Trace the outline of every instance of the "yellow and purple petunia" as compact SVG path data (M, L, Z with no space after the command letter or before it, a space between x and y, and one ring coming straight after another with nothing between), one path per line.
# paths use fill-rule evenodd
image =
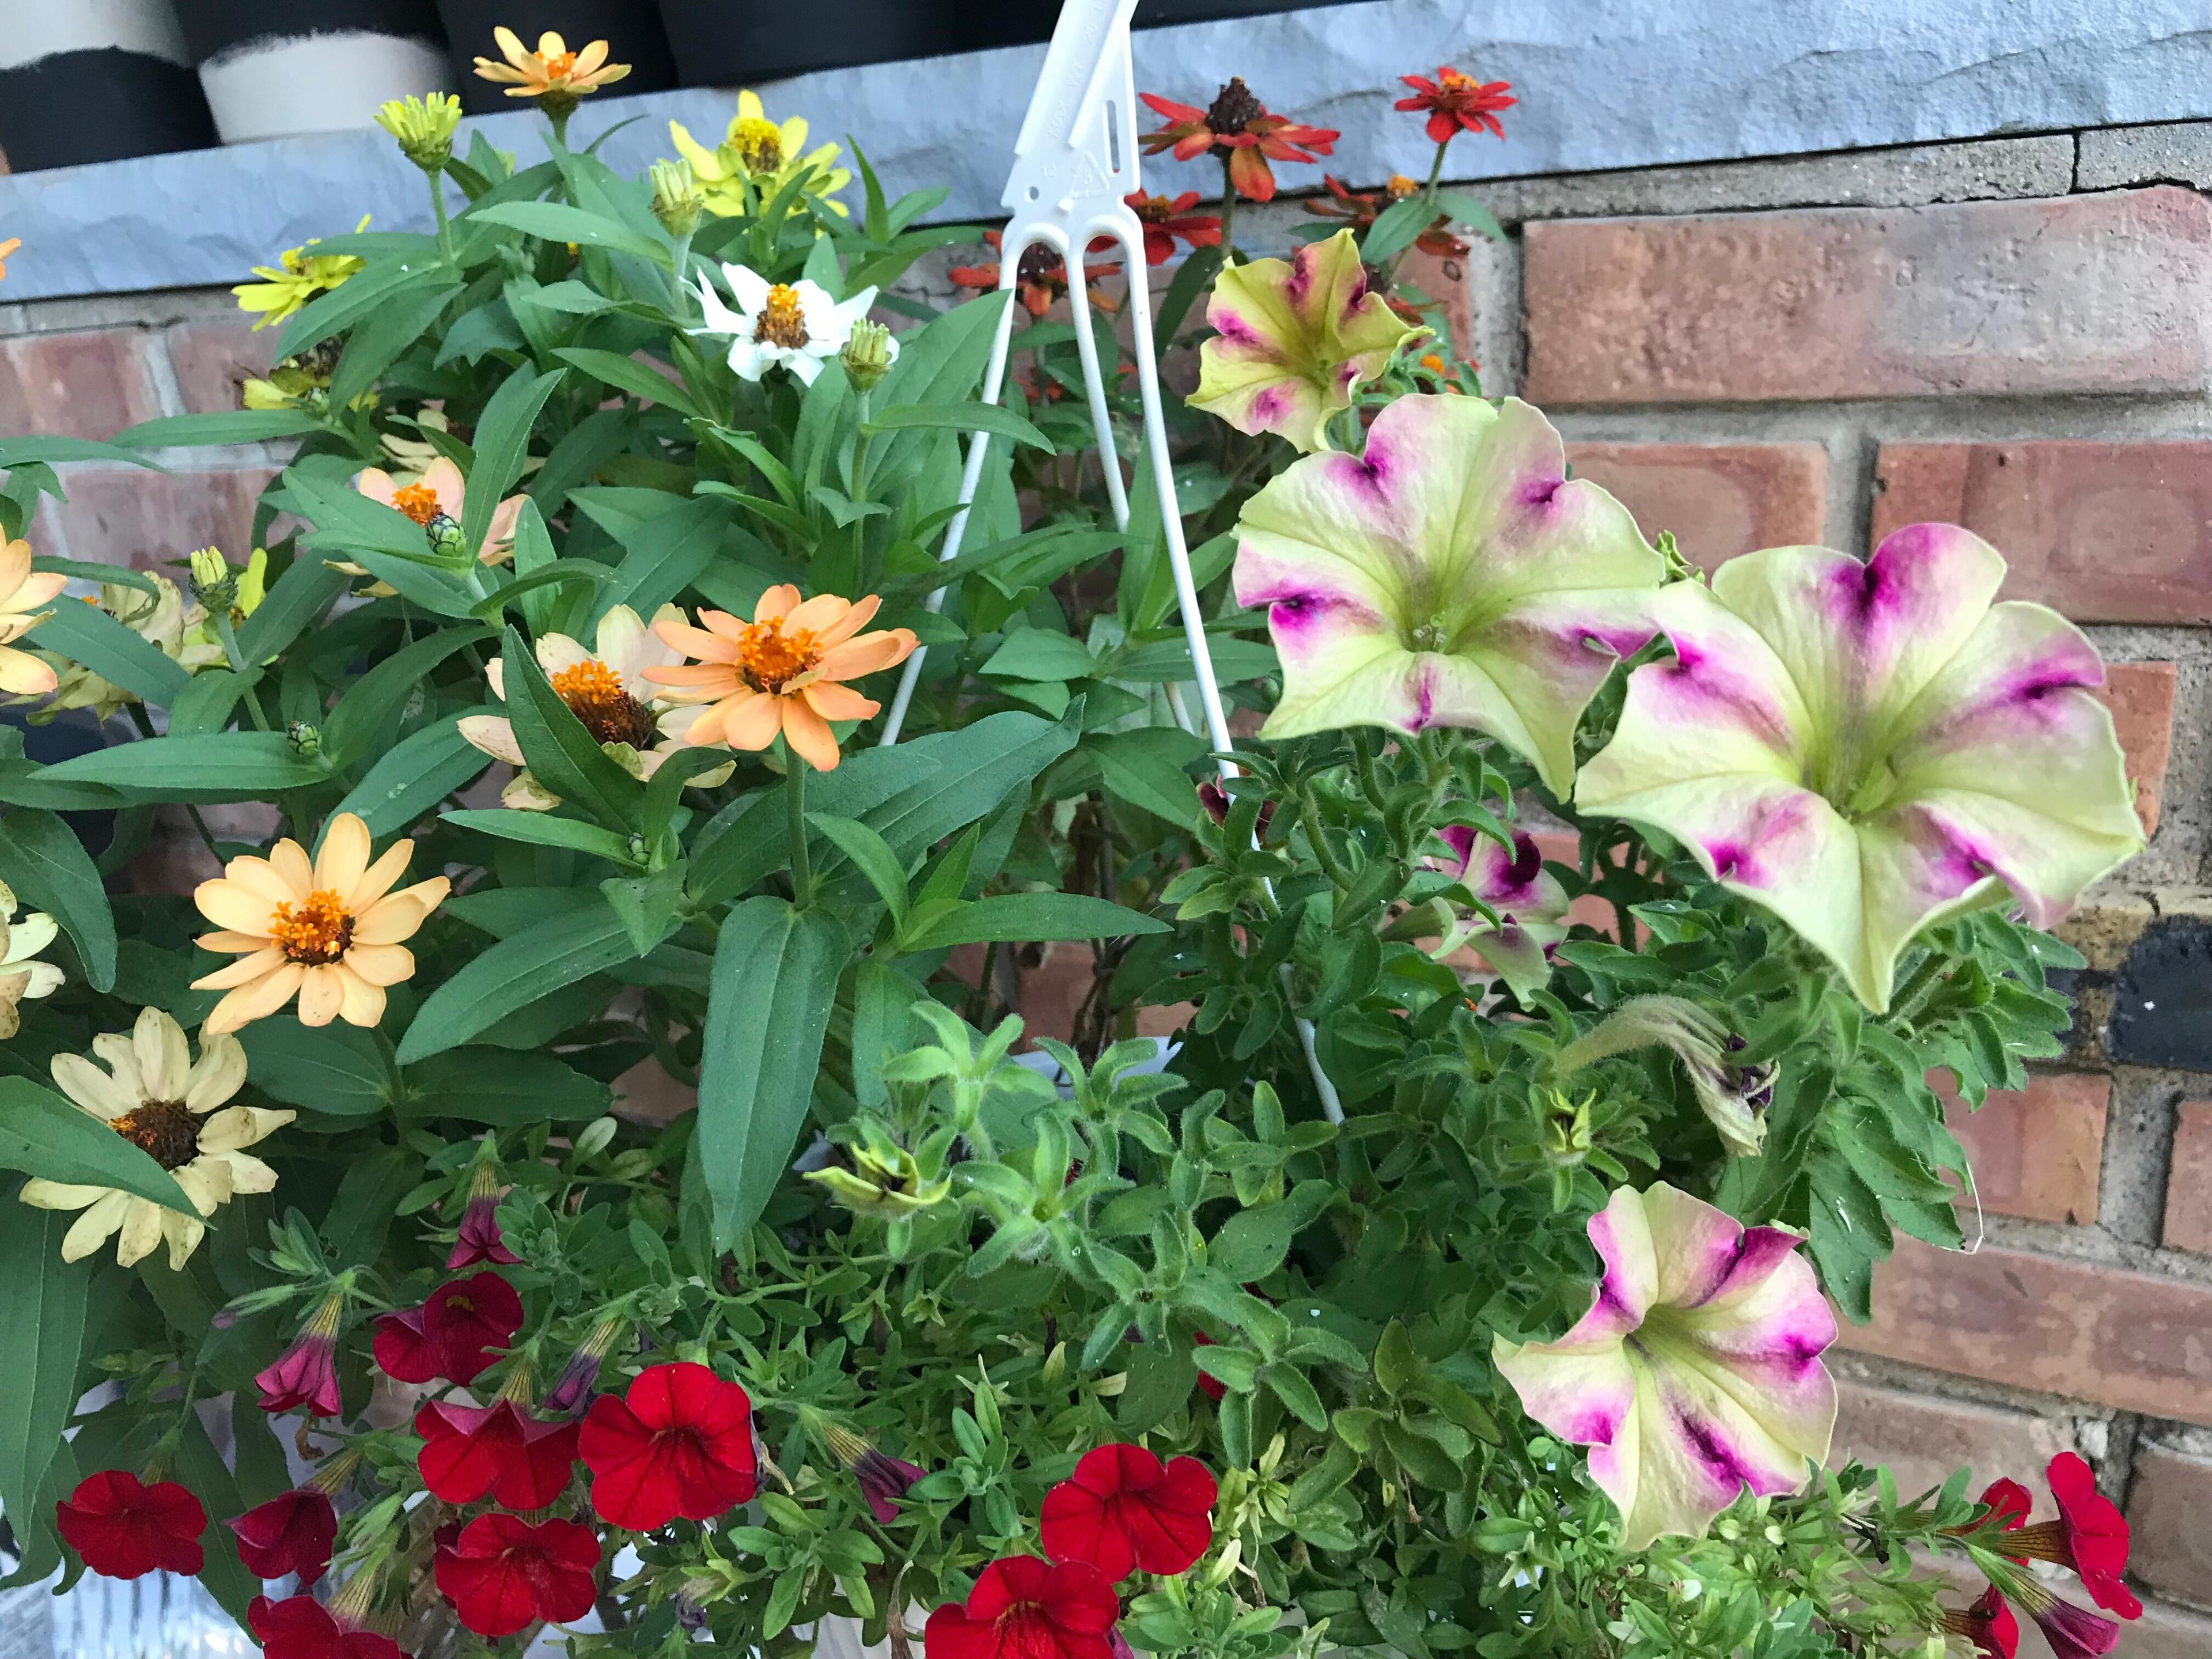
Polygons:
M1762 1497L1798 1491L1829 1450L1837 1410L1837 1388L1819 1357L1838 1337L1838 1324L1791 1233L1770 1227L1747 1228L1719 1209L1662 1182L1642 1191L1620 1188L1587 1227L1605 1269L1588 1313L1556 1343L1495 1343L1494 1360L1530 1417L1560 1440L1588 1447L1588 1473L1621 1511L1624 1548L1639 1551L1666 1534L1698 1534L1747 1488Z
M1887 1007L1899 954L1924 928L2010 896L2037 926L2052 923L2086 887L2143 846L2111 717L2090 690L2103 682L2103 664L2083 634L2048 608L2023 602L1993 603L2006 568L1996 551L1966 529L1931 523L1897 530L1866 562L1819 547L1777 548L1741 556L1715 573L1710 591L1685 581L1657 595L1654 611L1676 654L1633 673L1614 739L1582 769L1577 807L1654 827L1682 842L1723 884L1772 911L1830 959L1869 1009Z
M1463 824L1450 824L1436 832L1451 856L1424 860L1428 867L1449 874L1497 916L1494 922L1475 911L1453 908L1452 921L1431 954L1440 961L1463 948L1472 951L1519 995L1542 987L1550 977L1550 951L1566 937L1570 899L1561 884L1544 869L1541 852L1527 832L1514 832L1512 848Z
M1533 406L1509 398L1498 407L1465 396L1407 395L1376 416L1362 453L1304 457L1274 478L1243 508L1233 580L1240 605L1268 607L1270 632L1282 663L1285 691L1261 734L1273 739L1355 726L1379 726L1409 733L1439 726L1485 731L1532 762L1547 788L1564 796L1574 775L1573 736L1580 715L1620 657L1640 648L1652 635L1651 606L1666 567L1622 505L1590 481L1568 481L1560 436Z

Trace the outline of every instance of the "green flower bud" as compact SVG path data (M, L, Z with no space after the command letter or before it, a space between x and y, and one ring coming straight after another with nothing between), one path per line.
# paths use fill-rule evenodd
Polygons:
M461 524L449 514L440 513L434 515L425 526L426 538L432 552L441 558L456 563L464 562L465 555Z
M227 615L237 601L238 581L219 550L213 547L197 549L189 555L190 584L194 599L213 615Z
M671 235L682 238L691 234L706 209L706 200L687 161L675 160L657 161L648 169L652 189L652 209L656 217Z
M453 94L433 93L422 99L412 95L383 103L374 118L394 138L407 158L429 174L441 173L451 156L451 143L461 115L461 102Z
M882 380L898 356L898 342L887 327L864 319L856 322L840 356L854 389L864 392L871 390Z
M311 758L319 755L322 739L319 728L312 723L295 720L286 727L286 737L294 753L304 758Z

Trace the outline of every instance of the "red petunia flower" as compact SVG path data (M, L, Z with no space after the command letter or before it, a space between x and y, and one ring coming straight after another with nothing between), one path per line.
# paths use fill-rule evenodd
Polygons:
M2002 1595L1992 1585L1966 1611L1944 1610L1943 1628L1972 1642L1984 1659L2015 1659L2019 1634L2018 1624Z
M1420 184L1404 174L1393 174L1380 192L1354 192L1333 175L1324 173L1323 183L1328 198L1309 198L1304 205L1310 215L1340 222L1362 239L1384 210L1419 192ZM1450 216L1440 214L1417 236L1414 246L1423 252L1439 258L1463 256L1469 251L1468 243L1450 233Z
M1149 94L1139 94L1143 101L1170 125L1141 138L1148 155L1170 150L1177 160L1191 160L1218 149L1227 155L1230 183L1238 194L1256 203L1271 201L1277 187L1269 161L1312 163L1330 154L1340 132L1297 123L1267 111L1238 76L1220 88L1212 105L1203 110Z
M387 1376L404 1382L425 1383L442 1376L465 1387L495 1363L497 1350L507 1346L523 1321L519 1293L499 1274L487 1271L439 1286L420 1308L386 1314L378 1317L373 1346L376 1364Z
M1198 191L1188 191L1172 198L1164 195L1147 195L1140 190L1123 198L1136 214L1143 228L1145 256L1148 265L1160 265L1174 255L1178 238L1193 247L1218 246L1221 239L1220 220L1217 216L1190 213L1189 210L1200 199Z
M64 1540L82 1558L89 1570L107 1577L132 1580L156 1569L188 1576L199 1574L204 1564L204 1549L198 1540L206 1526L206 1513L198 1500L183 1486L167 1480L147 1485L125 1470L105 1470L85 1478L69 1498L57 1502L56 1524Z
M2117 1506L2096 1491L2093 1471L2079 1455L2068 1451L2053 1457L2045 1477L2060 1512L2058 1519L2027 1525L2033 1499L2024 1487L2008 1480L1998 1480L1984 1492L1980 1501L1992 1511L1975 1530L1989 1546L2015 1560L2042 1559L2072 1569L2096 1605L2130 1620L2141 1617L2142 1604L2122 1580L2130 1549L2130 1528ZM2001 1541L1986 1537L1992 1532L2001 1535Z
M1216 1480L1205 1466L1192 1457L1180 1456L1166 1464L1145 1447L1110 1443L1085 1454L1070 1479L1054 1486L1046 1495L1041 1510L1042 1542L1047 1555L1057 1562L1087 1562L1115 1583L1136 1568L1152 1574L1179 1574L1203 1556L1212 1542L1212 1508L1218 1493Z
M1041 317L1070 290L1065 262L1046 245L1036 242L1024 249L1018 264L1014 288L1018 301L1034 316ZM951 268L947 276L957 285L985 292L1000 287L1003 261ZM1121 272L1119 262L1096 263L1086 261L1084 270L1087 284ZM1092 306L1109 313L1115 308L1110 298L1091 285L1085 289ZM1002 250L1003 238L998 230L985 230L984 240L994 251ZM1104 239L1097 239L1088 252L1113 245Z
M316 1583L329 1568L335 1536L337 1516L330 1497L309 1486L288 1492L225 1522L236 1535L239 1557L257 1578L270 1581L296 1571L302 1590Z
M2060 1599L2031 1579L2023 1579L2012 1587L2011 1595L2039 1624L2056 1659L2096 1659L2114 1650L2123 1632L2120 1625Z
M693 1520L708 1520L752 1498L757 1486L750 1399L744 1389L702 1364L686 1362L656 1364L639 1374L621 1399L607 1394L594 1400L582 1426L580 1455L592 1472L591 1505L604 1520L632 1530L652 1531L679 1516Z
M930 1613L924 1634L928 1659L1112 1659L1111 1633L1119 1615L1119 1602L1111 1584L1097 1569L1080 1561L1053 1565L1034 1557L1013 1557L994 1561L984 1567L963 1607L943 1605Z
M1401 76L1401 83L1415 89L1415 95L1398 100L1393 106L1399 111L1429 111L1425 133L1431 143L1444 143L1462 131L1489 133L1502 139L1505 135L1495 112L1515 106L1518 100L1507 95L1511 83L1504 82L1482 83L1451 67L1439 67L1434 82L1423 76Z
M512 1401L502 1399L483 1409L440 1402L425 1403L416 1413L414 1427L425 1442L418 1457L418 1472L433 1495L447 1503L467 1504L489 1494L499 1505L520 1511L548 1506L567 1486L576 1455L580 1425L572 1419L545 1421L526 1414Z
M520 1259L505 1246L496 1218L498 1171L495 1163L482 1160L475 1166L456 1241L445 1266L450 1271L486 1261L514 1266Z
M497 1638L518 1632L536 1619L561 1624L580 1618L595 1604L594 1571L600 1559L600 1544L589 1528L574 1521L550 1520L534 1526L514 1516L491 1512L470 1521L450 1551L440 1551L433 1569L437 1587L455 1607L460 1623L479 1635Z
M302 1594L279 1601L257 1595L248 1607L247 1623L254 1637L263 1644L263 1659L408 1659L392 1638L371 1632L348 1628L313 1597Z

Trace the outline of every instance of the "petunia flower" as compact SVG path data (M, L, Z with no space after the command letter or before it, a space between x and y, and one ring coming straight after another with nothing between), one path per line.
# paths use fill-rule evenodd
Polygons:
M312 862L298 842L281 838L266 859L247 854L230 860L222 878L201 883L194 892L195 905L220 931L199 936L196 943L207 951L237 954L240 960L191 982L194 989L222 989L227 993L206 1018L204 1031L226 1034L279 1011L297 994L299 1020L310 1027L327 1024L336 1017L361 1028L376 1025L384 1013L386 987L411 978L416 963L404 945L450 890L449 879L440 875L392 893L411 856L414 842L404 836L372 864L370 832L359 817L341 811L327 821L320 849Z
M263 1648L262 1659L408 1659L392 1638L374 1632L351 1627L312 1596L301 1593L278 1601L258 1595L249 1605L246 1625Z
M616 605L599 620L591 651L563 633L550 633L535 641L535 655L552 690L610 756L635 777L647 780L672 755L689 746L684 740L697 714L693 708L672 707L667 696L651 684L647 670L680 663L683 653L665 642L627 605ZM550 811L562 804L530 771L510 722L505 716L471 715L457 722L460 736L473 747L519 769L501 792L501 804L514 810ZM503 662L495 657L484 668L492 696L504 702ZM711 788L727 780L735 763L694 776L692 787ZM653 624L683 622L683 611L673 604L664 604L656 612Z
M862 633L881 603L875 594L854 601L823 593L801 602L797 586L781 583L763 592L750 623L720 611L701 610L696 628L678 620L655 623L658 636L697 661L684 666L647 668L647 680L677 688L667 695L672 702L708 705L688 729L684 741L694 745L720 742L740 751L766 749L781 731L790 750L818 771L836 769L840 754L830 721L866 720L880 707L847 684L902 663L916 647L915 634L904 628Z
M1547 788L1565 796L1574 775L1574 733L1582 712L1620 656L1641 647L1652 630L1647 612L1665 568L1623 506L1590 481L1566 481L1562 441L1537 410L1519 401L1413 394L1395 400L1376 416L1363 455L1320 454L1291 464L1244 506L1233 580L1239 604L1269 606L1269 629L1283 665L1284 694L1261 734L1278 738L1352 726L1382 726L1409 733L1439 726L1480 729L1530 760Z
M17 915L18 902L12 889L0 882L0 1040L15 1036L20 1028L21 1002L49 997L64 983L64 975L58 966L36 958L58 935L58 925L52 915L37 910Z
M495 28L494 38L505 62L478 57L473 60L476 76L505 86L507 97L541 100L550 106L573 106L580 95L592 93L629 76L632 66L608 62L609 43L604 40L592 41L580 50L570 50L559 33L543 32L534 51L526 50L519 36L502 25Z
M1966 1610L1945 1609L1942 1614L1942 1629L1971 1642L1985 1659L2015 1659L2019 1638L2018 1624L2002 1593L1992 1585Z
M1179 1456L1166 1463L1145 1447L1111 1443L1085 1453L1070 1478L1048 1490L1040 1510L1042 1547L1054 1562L1085 1561L1115 1583L1137 1569L1152 1574L1179 1574L1200 1559L1213 1542L1212 1510L1218 1492L1214 1476L1194 1457Z
M823 1438L847 1470L854 1475L873 1517L881 1524L889 1525L899 1516L899 1501L927 1473L916 1465L892 1457L854 1432L833 1422L822 1424Z
M2040 605L1994 601L2006 566L1987 543L1958 526L1917 524L1890 534L1867 562L1819 548L1774 548L1729 561L1705 586L1679 581L1655 598L1651 614L1674 645L1674 659L1636 670L1613 740L1583 769L1575 794L1579 809L1652 826L1683 845L1722 884L1771 910L1828 958L1869 1009L1887 1009L1898 957L1923 929L2012 896L2037 926L2053 923L2084 888L2144 845L2110 714L2091 691L2104 678L2097 652L2076 628Z
M2030 1525L2027 1521L2033 1501L2025 1489L2008 1479L1994 1482L1980 1497L1989 1513L1966 1536L1967 1540L2014 1560L2044 1559L2073 1570L2096 1605L2131 1621L2142 1615L2142 1603L2123 1581L2130 1545L2130 1527L2117 1505L2097 1491L2093 1471L2077 1454L2064 1451L2051 1460L2045 1478L2059 1512L2057 1518Z
M1557 878L1546 872L1540 849L1526 832L1515 831L1511 850L1468 826L1454 824L1437 831L1450 856L1424 858L1425 866L1447 874L1498 915L1494 923L1474 910L1456 911L1431 955L1440 961L1462 949L1470 950L1519 996L1540 987L1550 978L1550 951L1566 938L1569 897Z
M252 275L263 280L232 288L240 310L261 314L252 326L254 331L289 319L312 301L339 287L365 267L365 258L356 255L313 254L307 251L320 240L310 238L305 245L283 252L276 266L252 268ZM370 222L365 216L355 234Z
M507 1510L527 1510L549 1506L568 1486L577 1452L580 1424L570 1419L546 1421L527 1413L511 1399L501 1398L484 1408L430 1401L418 1408L413 1426L424 1443L417 1456L418 1473L431 1494L448 1504L469 1504L487 1496Z
M56 1085L80 1108L150 1155L170 1173L199 1213L185 1215L118 1188L32 1178L20 1189L21 1200L40 1209L82 1211L63 1239L64 1260L82 1260L116 1234L118 1263L131 1267L166 1239L171 1267L180 1270L205 1233L204 1220L237 1194L270 1191L277 1180L274 1170L245 1151L296 1116L292 1109L225 1105L246 1079L246 1057L234 1037L203 1032L200 1059L193 1062L183 1028L162 1010L143 1009L131 1034L106 1033L93 1038L94 1057L64 1054L55 1056L50 1068Z
M841 148L834 143L807 149L808 124L803 117L791 116L778 123L768 118L760 97L750 89L741 89L723 142L711 152L698 143L680 123L669 122L671 139L690 167L710 212L723 217L741 216L775 199L793 179L802 179L801 191L842 217L849 211L834 195L850 181L850 171L835 165ZM748 206L745 185L751 185L756 205Z
M311 1415L336 1416L342 1408L336 1362L336 1335L344 1298L333 1295L325 1299L283 1355L255 1376L261 1409L271 1414L306 1407Z
M1589 1474L1621 1511L1624 1549L1638 1552L1665 1534L1698 1534L1747 1487L1762 1496L1796 1492L1827 1454L1837 1410L1836 1385L1818 1357L1838 1336L1838 1324L1791 1233L1771 1228L1746 1228L1719 1209L1661 1182L1644 1191L1618 1188L1587 1229L1605 1269L1588 1313L1558 1342L1520 1345L1498 1339L1493 1358L1530 1417L1561 1441L1589 1447Z
M599 1320L570 1356L542 1402L548 1413L581 1413L590 1402L601 1365L617 1338L628 1328L629 1322L621 1316Z
M1169 122L1165 127L1140 137L1147 155L1170 150L1177 160L1192 160L1217 149L1226 156L1228 181L1239 195L1261 204L1272 200L1277 185L1269 161L1316 162L1331 153L1339 131L1300 124L1268 112L1238 76L1222 86L1212 104L1203 110L1151 94L1140 94L1142 102Z
M1328 418L1350 406L1353 388L1381 374L1397 349L1418 330L1394 313L1382 295L1371 291L1352 234L1341 230L1326 240L1301 246L1291 260L1261 259L1223 270L1217 277L1206 315L1216 335L1201 343L1200 386L1187 401L1248 434L1277 433L1304 453L1324 447Z
M533 1525L514 1516L490 1512L471 1520L452 1547L437 1553L434 1571L438 1589L454 1605L460 1624L480 1635L495 1638L514 1633L537 1620L559 1624L578 1619L592 1608L597 1597L593 1576L600 1559L600 1545L587 1525L559 1518Z
M1053 1565L1032 1556L996 1559L984 1567L963 1606L941 1605L929 1614L923 1643L930 1659L1113 1659L1110 1636L1121 1610L1112 1584L1097 1568L1079 1561Z
M840 302L810 278L774 283L745 266L725 262L720 270L738 309L732 313L705 272L699 276L698 294L705 324L687 332L730 337L727 366L744 380L760 381L770 368L783 366L804 385L812 385L825 362L840 355L856 322L866 317L878 290L872 285Z
M678 1516L697 1521L709 1520L753 1498L758 1484L750 1399L743 1389L699 1364L682 1362L653 1365L635 1376L621 1399L604 1394L594 1401L581 1426L578 1453L593 1474L590 1499L593 1511L612 1524L636 1531L652 1531Z
M1179 240L1194 248L1218 246L1222 238L1219 216L1191 212L1200 198L1198 191L1187 191L1171 198L1164 195L1148 195L1139 189L1123 198L1134 211L1143 228L1145 258L1149 267L1162 264L1173 257Z
M1025 246L1018 262L1013 288L1017 301L1032 316L1040 318L1070 291L1066 261L1048 245L1039 242ZM998 260L949 268L948 277L955 285L979 291L994 291L1000 286L1004 257ZM1120 273L1120 262L1086 262L1083 268L1089 302L1095 309L1110 313L1115 309L1114 301L1097 286L1099 279ZM1003 236L999 230L984 230L983 241L1003 257ZM1109 240L1099 239L1086 252L1113 246Z
M1422 186L1418 181L1404 174L1392 174L1380 192L1354 192L1332 174L1324 173L1322 182L1326 197L1310 198L1302 204L1310 215L1341 222L1360 240L1385 210L1420 192ZM1451 233L1449 215L1439 213L1414 240L1419 250L1439 258L1462 256L1469 251L1468 243Z
M15 648L13 643L52 616L51 603L60 595L68 579L58 572L33 572L32 550L27 540L0 538L0 690L22 696L41 696L56 690L58 675L51 665L27 652Z
M492 1364L521 1326L522 1309L519 1295L501 1275L489 1270L444 1284L433 1291L421 1307L380 1315L372 1346L376 1365L396 1381L422 1384L442 1376L466 1387Z
M1496 112L1515 106L1518 100L1506 95L1512 83L1503 82L1483 83L1449 65L1438 68L1434 82L1419 75L1401 76L1401 83L1414 89L1413 94L1395 100L1395 110L1429 112L1425 130L1430 141L1442 145L1462 131L1505 137Z
M496 1217L500 1168L495 1160L484 1157L474 1165L456 1240L445 1265L448 1272L488 1261L501 1265L516 1265L520 1259L505 1245Z
M81 1481L68 1498L57 1501L55 1522L60 1534L91 1571L110 1577L134 1579L157 1570L189 1576L198 1575L204 1564L204 1550L198 1540L206 1526L206 1514L198 1499L182 1486L167 1480L146 1484L125 1470L99 1471Z
M330 1567L336 1533L336 1515L330 1496L311 1486L288 1491L225 1522L235 1534L240 1559L256 1577L269 1581L297 1572L303 1590L320 1579Z
M396 477L380 467L365 468L354 477L354 488L360 493L401 513L429 532L441 518L458 526L465 508L466 481L452 459L440 453L417 477ZM512 559L516 524L527 496L518 493L499 502L477 553L478 562L489 565L504 564ZM368 574L362 567L336 562L331 567L355 575Z

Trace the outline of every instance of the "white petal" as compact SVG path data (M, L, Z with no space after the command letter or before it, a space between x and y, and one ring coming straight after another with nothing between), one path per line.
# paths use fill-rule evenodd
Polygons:
M184 1030L175 1019L159 1008L149 1007L143 1010L133 1028L133 1046L148 1099L164 1102L181 1102L186 1093L191 1066L190 1051Z
M767 303L771 286L768 279L744 266L726 263L721 267L723 276L739 308L748 313L757 313Z
M79 1261L96 1251L123 1224L134 1203L143 1203L124 1193L111 1190L88 1208L74 1223L64 1237L62 1252L64 1261Z
M214 1115L206 1121L199 1132L198 1148L203 1154L225 1154L256 1143L297 1116L294 1110L232 1106Z
M22 963L37 955L55 939L58 930L54 918L44 912L32 912L15 921L10 926L4 961L11 966Z
M187 1109L197 1114L206 1115L234 1096L246 1078L247 1062L242 1046L235 1037L227 1034L203 1035L201 1056L189 1073L183 1100Z
M732 340L727 360L728 367L740 378L749 381L759 381L773 362L772 348L765 347L750 338L749 330Z
M65 1054L55 1055L49 1068L58 1087L79 1107L106 1122L135 1111L144 1101L136 1089L128 1089L83 1055Z

